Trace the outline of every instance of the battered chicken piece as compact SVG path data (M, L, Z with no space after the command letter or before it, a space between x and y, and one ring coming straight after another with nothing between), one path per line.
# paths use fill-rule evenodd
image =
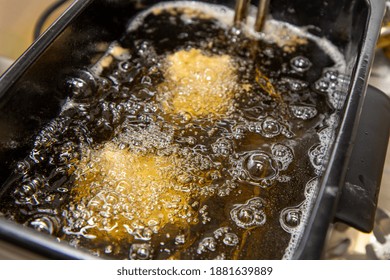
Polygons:
M90 156L81 161L76 171L75 187L73 191L73 202L75 206L73 213L80 211L85 216L83 221L78 222L74 219L68 219L70 229L75 232L83 232L83 227L87 229L85 233L91 238L108 238L112 241L127 238L130 242L134 238L138 240L150 240L152 235L169 223L185 227L198 222L197 213L190 204L190 199L199 198L201 187L211 183L204 179L206 175L193 164L190 159L186 159L174 154L163 156L152 154L137 153L127 150L122 150L112 143L108 143L102 149L91 152Z
M190 49L189 51L185 50L178 51L166 57L165 81L159 87L160 98L165 112L172 114L189 114L193 117L205 117L211 114L217 116L225 114L232 109L233 99L238 87L237 79L233 62L228 55L205 55L198 49Z

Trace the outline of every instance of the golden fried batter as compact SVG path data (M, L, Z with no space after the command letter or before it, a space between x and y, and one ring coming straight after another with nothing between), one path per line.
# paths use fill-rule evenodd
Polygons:
M235 69L230 57L227 55L215 55L209 56L204 54L198 49L192 49L188 51L182 50L168 56L166 60L165 81L159 87L160 96L163 106L165 112L173 114L189 114L196 117L204 117L211 114L216 115L226 114L232 106L234 95L237 90L237 77L235 73Z
M197 213L190 204L191 198L199 198L201 187L209 183L203 178L207 177L189 159L185 159L173 154L165 156L137 153L126 150L121 150L109 142L101 150L92 151L88 158L82 159L75 173L76 177L73 193L73 204L78 205L78 209L85 217L78 226L77 221L67 219L73 231L82 231L83 226L88 229L86 233L90 236L101 238L106 236L112 240L118 240L124 238L148 240L163 227L169 223L185 227L198 222Z

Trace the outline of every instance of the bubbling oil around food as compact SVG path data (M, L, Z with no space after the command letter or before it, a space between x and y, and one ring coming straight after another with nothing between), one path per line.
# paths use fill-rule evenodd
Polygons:
M1 212L11 219L61 239L78 248L84 248L99 256L122 259L273 259L291 257L298 242L322 171L337 122L337 109L342 108L348 79L342 75L343 64L337 49L328 42L286 24L273 21L267 22L264 35L260 36L245 26L238 28L230 26L234 12L223 6L181 1L156 5L136 16L121 40L112 43L102 58L86 70L78 71L64 82L64 90L70 94L59 116L42 129L36 138L31 153L16 165L15 174L7 187L9 191L2 199Z

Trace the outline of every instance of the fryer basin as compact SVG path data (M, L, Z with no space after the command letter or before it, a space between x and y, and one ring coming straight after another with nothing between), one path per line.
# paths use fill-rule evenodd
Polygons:
M12 164L24 157L31 148L34 136L41 127L57 115L66 97L59 88L59 84L67 73L90 64L90 61L101 54L96 46L100 44L109 43L121 37L124 32L128 22L136 13L134 6L142 2L145 6L152 5L156 1L124 1L76 0L70 7L17 61L0 79L0 182L5 182L11 173ZM298 26L308 26L310 32L319 37L325 37L337 46L346 59L347 65L346 75L350 77L347 100L340 114L342 120L332 147L329 157L312 210L299 244L293 258L304 259L319 258L329 225L335 217L338 202L345 180L359 121L360 114L366 91L369 73L385 7L385 1L345 0L338 1L272 0L269 12L273 18L291 23ZM56 258L89 258L85 255L64 244L58 243L50 237L44 238L38 233L1 219L0 224L0 234L4 239L27 246L44 254ZM204 1L233 7L235 1ZM0 196L5 191L3 187L0 191Z

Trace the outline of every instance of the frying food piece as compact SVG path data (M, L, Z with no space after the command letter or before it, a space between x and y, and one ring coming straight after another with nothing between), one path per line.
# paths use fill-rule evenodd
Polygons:
M184 228L198 222L197 213L189 203L199 197L202 186L210 183L205 180L206 175L194 165L193 160L181 158L177 154L163 155L137 153L127 150L122 150L110 143L99 150L92 151L89 157L82 160L77 169L73 199L74 209L69 210L68 224L72 231L76 232L87 233L90 238L100 238L107 236L112 240L127 239L150 240L152 235L169 223L179 225ZM84 217L84 220L78 220L74 215Z
M173 114L189 114L193 117L205 117L211 114L218 116L225 114L232 109L233 99L238 86L234 65L228 55L205 55L198 49L192 49L188 51L184 50L178 51L168 56L166 60L165 81L159 87L160 96L164 111Z

